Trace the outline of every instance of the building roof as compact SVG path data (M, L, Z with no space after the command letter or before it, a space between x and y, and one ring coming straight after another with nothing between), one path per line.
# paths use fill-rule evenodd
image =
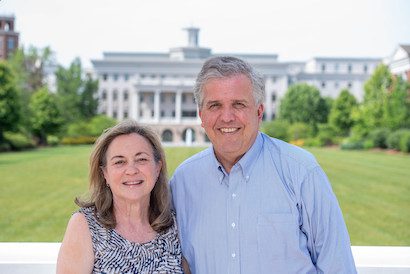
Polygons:
M410 54L410 44L408 45L407 45L402 44L398 46L400 47L405 51L406 51L409 56Z

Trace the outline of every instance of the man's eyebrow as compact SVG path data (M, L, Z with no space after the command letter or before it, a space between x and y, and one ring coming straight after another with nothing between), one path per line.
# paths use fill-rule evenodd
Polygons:
M219 101L217 100L213 100L206 102L206 106L213 105L211 104L219 103Z

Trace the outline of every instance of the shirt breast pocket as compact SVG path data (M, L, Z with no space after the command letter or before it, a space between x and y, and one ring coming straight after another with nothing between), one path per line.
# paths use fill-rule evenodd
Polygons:
M276 260L281 260L291 258L296 255L295 248L297 248L298 242L298 226L294 216L289 213L278 213L276 214L259 214L257 221L257 231L258 251L258 255L261 261L261 265L266 265Z

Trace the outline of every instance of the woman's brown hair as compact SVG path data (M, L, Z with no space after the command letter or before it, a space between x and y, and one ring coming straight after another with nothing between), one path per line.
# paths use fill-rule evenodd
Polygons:
M107 185L103 173L102 168L106 166L106 155L108 147L115 138L121 135L126 135L135 133L145 138L151 145L156 163L162 162L159 176L152 191L151 190L149 213L149 221L152 228L157 232L161 232L170 227L173 223L170 206L170 196L167 178L167 170L164 151L158 137L154 131L148 127L139 124L135 121L131 120L124 120L115 126L106 130L97 140L90 157L89 186L90 198L83 200L77 197L75 201L77 205L84 207L95 206L96 211L96 215L101 224L108 228L115 228L116 224L116 220L113 209L113 196L111 190Z

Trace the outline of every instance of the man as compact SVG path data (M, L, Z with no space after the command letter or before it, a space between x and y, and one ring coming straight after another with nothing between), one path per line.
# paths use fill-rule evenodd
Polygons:
M195 97L203 127L213 146L191 157L178 167L171 181L171 187L178 223L183 253L193 273L250 273L356 273L347 230L336 198L325 174L312 155L304 150L259 132L259 127L263 117L264 81L245 61L232 57L214 57L205 62L197 78L195 89Z

